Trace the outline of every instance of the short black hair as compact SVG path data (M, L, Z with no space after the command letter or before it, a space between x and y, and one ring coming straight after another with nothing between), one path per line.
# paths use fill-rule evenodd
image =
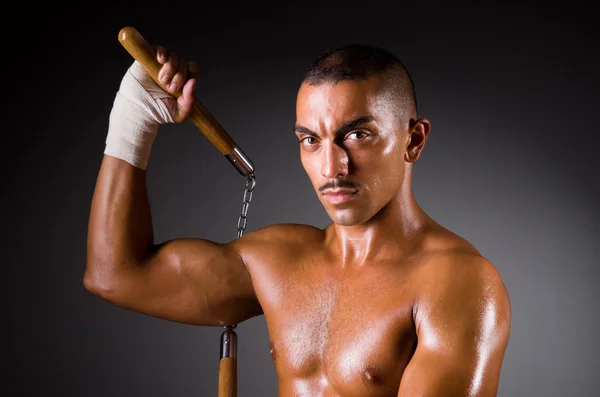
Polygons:
M412 79L403 63L392 53L382 48L366 44L348 44L324 52L318 56L306 71L302 82L311 85L319 85L323 83L336 83L347 80L356 81L364 80L377 75L383 77L400 112L405 116L416 117L418 112L415 88Z

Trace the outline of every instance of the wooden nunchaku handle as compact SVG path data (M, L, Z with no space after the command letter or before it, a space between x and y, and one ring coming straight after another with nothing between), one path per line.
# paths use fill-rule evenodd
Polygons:
M237 397L237 367L236 358L226 357L221 359L219 365L218 397Z
M221 335L220 361L219 366L218 397L237 397L237 335L234 329L237 326L233 326L227 326Z
M196 100L193 111L189 118L218 150L227 158L242 175L247 176L254 174L254 165L237 145L233 139L210 113L203 104ZM119 41L124 48L129 52L132 57L140 63L152 78L163 90L176 97L181 96L181 89L175 93L168 92L166 85L158 80L158 74L161 68L156 58L156 52L154 49L135 28L128 26L121 29L118 36Z

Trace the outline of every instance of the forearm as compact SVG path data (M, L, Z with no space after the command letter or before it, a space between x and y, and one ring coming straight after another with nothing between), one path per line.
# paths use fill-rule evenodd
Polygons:
M161 91L138 63L134 62L127 71L122 80L111 109L104 153L92 199L88 229L87 252L87 265L84 283L95 290L111 288L119 281L147 257L153 243L153 234L148 200L146 190L146 169L152 145L160 124L173 121L162 98L170 96Z
M129 271L147 257L153 244L153 234L151 218L146 188L146 171L117 158L105 155L100 168L94 193L92 199L88 228L86 273L84 281L87 286L99 286L106 289L115 280L117 275Z

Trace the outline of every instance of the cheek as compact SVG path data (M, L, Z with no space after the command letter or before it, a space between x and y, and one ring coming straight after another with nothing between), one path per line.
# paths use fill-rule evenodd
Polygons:
M404 173L403 160L403 154L398 150L398 146L391 145L391 150L377 151L376 155L372 153L356 153L355 162L358 174L362 174L370 180L370 184L373 190L381 191L382 190L395 189L398 182L402 180Z
M301 162L304 169L310 180L313 181L315 176L316 168L316 164L311 157L309 153L303 152L302 151L300 158L301 158Z
M404 155L402 147L396 139L391 141L382 142L376 146L363 150L356 151L352 157L351 161L355 163L357 167L367 172L377 169L377 172L381 172L387 169L391 171L401 167L403 162L402 160Z
M397 139L392 139L392 140L385 142L382 148L381 152L383 157L395 156L397 151L398 151L399 145L399 140Z

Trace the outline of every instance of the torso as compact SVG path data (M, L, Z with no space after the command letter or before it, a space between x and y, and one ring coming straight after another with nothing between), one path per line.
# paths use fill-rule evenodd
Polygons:
M406 257L365 264L359 268L345 269L332 261L331 256L323 246L323 231L305 226L285 226L290 228L280 244L268 244L263 248L271 250L267 256L257 251L253 259L248 261L256 293L263 309L271 341L271 353L278 376L279 396L342 396L347 397L396 396L403 373L416 347L417 340L413 312L420 272L416 271L430 256L422 249L417 249ZM450 249L458 247L469 248L465 241L447 232L451 239L444 243Z

